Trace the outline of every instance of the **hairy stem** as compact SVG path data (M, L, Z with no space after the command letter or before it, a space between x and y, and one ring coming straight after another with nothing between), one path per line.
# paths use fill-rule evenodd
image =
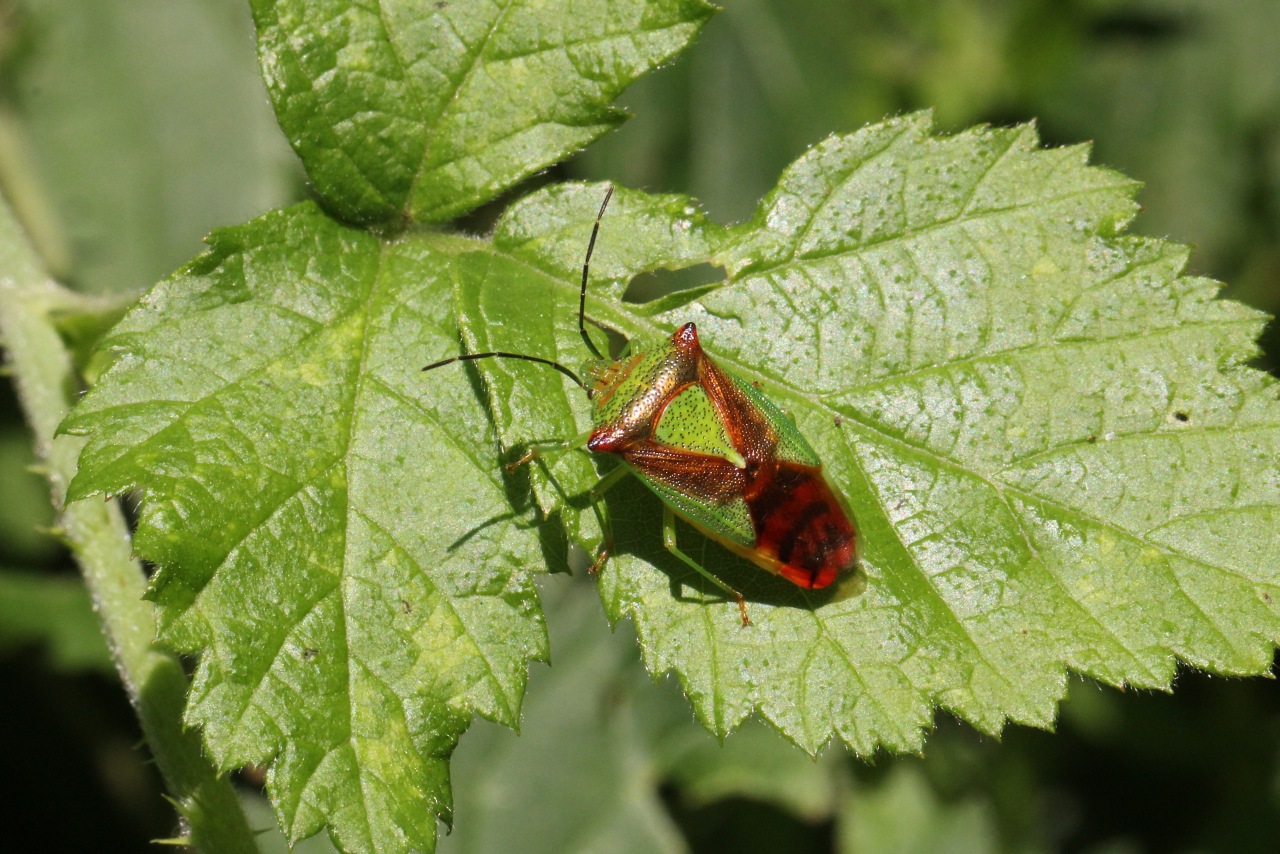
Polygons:
M229 782L219 776L203 754L198 733L183 728L182 715L189 683L178 659L153 647L156 623L153 605L143 599L146 583L141 566L131 555L130 534L117 502L88 499L62 508L58 526L81 568L115 662L150 749L181 818L187 843L206 852L257 852L256 842ZM0 326L20 403L35 435L36 452L47 472L55 506L63 507L67 487L76 469L82 439L56 435L56 431L78 390L71 357L51 318L51 312L64 310L93 311L96 303L49 282L7 205L0 198Z

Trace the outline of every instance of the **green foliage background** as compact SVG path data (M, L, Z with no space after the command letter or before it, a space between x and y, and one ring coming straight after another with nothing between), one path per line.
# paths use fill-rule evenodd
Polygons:
M1280 815L1280 696L1268 681L1229 682L1186 673L1175 696L1119 693L1076 682L1055 735L1012 728L998 744L944 719L924 758L885 758L870 768L833 751L814 764L762 728L750 726L721 749L694 724L673 685L651 686L636 662L629 628L610 635L589 584L559 584L547 596L556 669L534 668L521 734L478 722L455 754L456 833L441 843L443 851L536 850L685 850L998 851L1271 851ZM1274 46L1280 8L1268 0L1032 0L848 3L730 0L689 52L622 95L636 117L553 175L613 180L632 186L695 195L721 223L745 219L785 165L828 133L848 131L891 114L933 105L942 130L1036 119L1047 144L1096 140L1093 159L1146 182L1136 231L1196 244L1191 269L1231 283L1226 294L1277 314L1280 298L1280 65ZM224 0L106 4L71 0L0 2L0 182L56 276L94 294L138 290L198 252L203 234L300 197L303 184L261 88L247 8ZM9 704L5 747L34 796L8 803L19 835L25 823L56 846L128 850L170 830L151 775L135 750L131 719L86 632L87 602L61 581L42 589L23 580L0 587L0 648L10 651L0 675ZM24 473L29 443L11 400L5 399L0 441L0 568L54 574L69 565L49 539L31 533L50 521L41 481ZM481 232L493 212L481 211L467 225ZM74 799L76 826L56 821ZM1273 324L1264 343L1272 360L1278 351ZM48 791L62 798L42 813Z

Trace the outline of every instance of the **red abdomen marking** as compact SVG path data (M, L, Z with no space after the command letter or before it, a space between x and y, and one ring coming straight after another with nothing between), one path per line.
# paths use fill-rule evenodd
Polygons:
M779 562L779 573L802 588L819 589L830 585L838 575L854 566L856 561L856 533L842 506L825 481L819 468L786 463L773 463L756 472L748 487L746 497L757 536L756 549Z

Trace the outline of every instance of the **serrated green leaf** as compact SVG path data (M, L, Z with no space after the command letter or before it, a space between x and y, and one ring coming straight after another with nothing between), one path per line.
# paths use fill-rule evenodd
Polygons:
M71 496L145 488L135 549L159 567L153 582L164 642L180 650L202 651L186 719L204 729L208 750L221 768L270 762L268 785L287 834L296 841L328 824L344 851L432 850L437 817L449 818L447 757L474 712L512 726L517 722L528 660L546 656L544 628L529 570L541 561L539 533L513 511L494 456L483 409L465 380L435 381L418 370L436 351L457 349L456 327L447 312L454 256L473 247L469 241L431 234L388 243L336 224L309 204L212 235L210 251L151 292L120 324L107 342L120 356L63 428L92 432Z
M748 596L754 627L741 629L732 604L661 550L658 501L638 488L614 490L609 502L621 554L602 572L601 591L612 616L633 616L652 672L676 671L703 722L724 734L755 710L808 751L837 735L857 751L918 749L937 705L991 733L1008 721L1051 726L1069 667L1109 683L1168 689L1178 660L1226 674L1264 673L1280 630L1277 606L1280 416L1273 382L1244 367L1263 317L1235 303L1213 300L1214 283L1178 276L1186 257L1180 246L1116 236L1134 212L1132 181L1086 164L1084 149L1038 150L1034 129L978 130L942 140L928 135L928 118L915 115L822 143L790 169L754 220L736 229L710 257L730 269L730 282L677 312L651 319L627 306L589 300L588 313L628 336L649 340L693 319L709 353L792 412L851 503L860 528L865 587L809 594L760 572L681 527L681 546ZM559 349L523 350L568 360L577 283L544 281L536 295L517 292L497 259L487 273L460 275L462 325L469 345L504 350L517 319L494 322L499 293L514 306L535 299L562 324ZM579 394L558 404L544 368L482 361L499 430L507 444L584 427ZM562 494L582 496L591 478L556 460L553 469ZM539 410L502 406L520 385L539 400Z
M345 219L363 222L448 220L479 206L523 178L557 162L619 124L626 115L608 105L634 78L664 62L687 44L714 9L703 0L616 0L607 4L580 4L569 0L425 3L383 0L372 5L344 0L253 0L261 63L279 120L326 204Z

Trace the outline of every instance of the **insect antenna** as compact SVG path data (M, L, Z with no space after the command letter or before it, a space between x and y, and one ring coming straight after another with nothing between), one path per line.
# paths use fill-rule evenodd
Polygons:
M584 323L586 294L589 277L589 266L600 228L601 220L614 192L614 187L609 185L594 222L585 257L582 270L578 324L580 334L588 348L596 358L604 358L587 333ZM560 363L547 359L529 355L495 351L446 358L428 365L421 369L423 372L431 370L456 362L477 360L487 358L501 358L525 360L549 366L566 376L590 395L591 391L576 373Z
M549 366L573 380L578 386L586 390L587 386L572 370L557 362L547 359L529 355L495 351L457 356L438 361L428 365L421 369L423 372L435 369L456 362L477 360L487 358L501 358L516 359L539 363Z
M602 218L613 194L614 187L609 185L594 223L585 258L583 263L578 324L581 336L589 349L598 360L604 358L587 333L584 325L585 303L589 274L589 265L599 231Z

